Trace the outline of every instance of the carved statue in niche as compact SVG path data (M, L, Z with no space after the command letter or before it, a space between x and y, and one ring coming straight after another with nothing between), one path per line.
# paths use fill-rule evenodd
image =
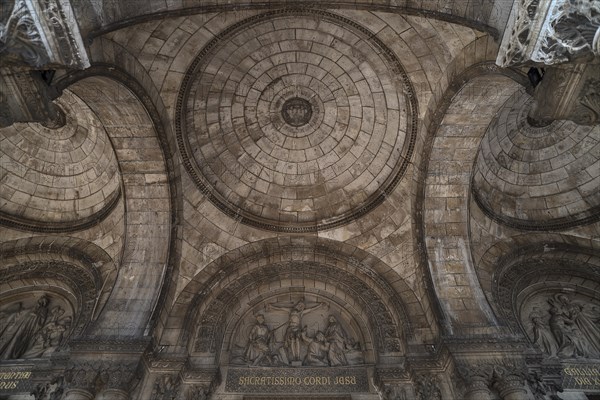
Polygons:
M44 294L33 307L23 307L23 302L13 303L0 312L0 360L6 360L24 358L32 358L46 356L55 350L65 339L70 328L72 320L72 316L64 316L65 310L60 306L54 306L49 313L50 298Z
M261 313L254 314L255 321L240 325L238 334L233 336L239 341L233 344L230 359L233 364L241 364L251 366L307 366L334 367L360 364L364 363L364 356L360 344L353 338L339 321L338 317L332 314L318 313L312 312L323 307L327 303L316 302L307 307L304 300L300 300L287 307L282 305L270 303L264 306L265 314ZM276 311L286 311L285 319ZM271 329L273 325L277 326ZM310 313L309 317L305 316Z
M529 315L529 323L532 329L533 341L543 352L551 357L570 358L600 358L600 314L598 306L573 300L563 293L557 293L545 301L549 307L545 313L541 309L541 305L533 308Z
M272 365L274 362L270 346L273 335L273 333L265 323L265 319L263 314L256 314L256 323L251 330L245 352L245 358L248 363L253 366L262 365Z
M283 307L270 303L266 305L266 311L277 310L289 312L289 316L284 338L284 348L286 352L287 359L290 361L301 361L301 352L300 352L302 337L302 317L326 304L324 303L317 303L315 306L307 308L303 300L299 300L293 307Z

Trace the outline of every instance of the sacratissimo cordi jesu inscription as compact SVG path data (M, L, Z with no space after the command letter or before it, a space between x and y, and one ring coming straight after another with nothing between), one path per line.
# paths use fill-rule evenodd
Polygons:
M278 376L264 376L260 377L256 376L240 376L238 382L239 386L251 385L272 386L270 385L287 386L299 386L304 385L308 386L323 385L357 385L357 380L355 376L337 376L333 377L329 376L310 376L300 377Z

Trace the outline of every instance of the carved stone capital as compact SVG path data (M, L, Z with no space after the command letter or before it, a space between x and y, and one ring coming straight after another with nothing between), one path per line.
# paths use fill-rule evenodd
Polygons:
M157 377L155 381L150 399L152 400L175 399L179 397L181 386L181 382L177 376L178 375L172 375L166 374Z
M131 387L133 381L135 380L137 372L137 364L133 363L116 363L109 365L103 366L99 372L99 376L105 390L119 390L128 392Z
M591 57L600 55L600 3L586 0L551 0L547 1L533 0L517 0L514 5L504 35L496 63L503 67L533 63L552 65L568 62L581 57Z
M522 375L509 373L504 376L498 379L493 383L493 387L497 390L501 398L509 400L515 400L526 399L526 391L524 383L524 378Z
M485 400L489 399L491 395L490 386L493 373L493 367L489 365L467 366L464 365L458 368L458 374L462 379L464 383L464 394L465 398L470 400L472 399Z
M407 394L407 390L400 385L395 385L385 384L378 389L381 400L408 400Z
M75 15L69 0L50 0L38 1L16 0L11 14L5 24L0 24L0 65L14 65L27 66L39 69L48 69L62 67L81 69L91 66L81 37Z
M82 363L73 363L64 373L64 378L67 385L67 392L72 391L84 391L94 395L102 384L102 382L98 368L91 362L84 362Z
M416 389L417 399L422 400L441 400L442 398L438 380L435 376L429 374L425 374L417 377L416 382Z

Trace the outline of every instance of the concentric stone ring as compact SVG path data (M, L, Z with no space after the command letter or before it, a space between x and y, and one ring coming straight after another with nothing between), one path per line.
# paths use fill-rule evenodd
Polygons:
M284 10L265 13L245 20L228 29L206 45L187 71L178 100L176 126L179 146L185 166L196 184L218 208L243 223L270 230L293 232L315 231L341 225L365 214L382 202L400 180L410 160L416 133L416 107L414 92L400 63L391 51L369 31L351 20L323 11Z

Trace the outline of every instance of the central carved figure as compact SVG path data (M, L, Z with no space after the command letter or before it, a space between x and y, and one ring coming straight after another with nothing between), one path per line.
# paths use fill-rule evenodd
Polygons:
M285 122L290 125L294 127L299 127L304 125L308 123L312 116L312 107L308 100L297 97L286 100L282 107L282 116Z
M292 307L281 307L274 304L266 304L266 310L268 311L272 310L289 311L289 317L285 334L285 339L284 346L288 360L291 361L301 361L300 352L300 345L302 338L302 316L326 304L324 303L317 303L314 307L306 308L304 301L300 300Z
M252 321L249 319L239 328L238 335L243 334L243 345L240 340L232 347L231 364L266 367L299 367L303 366L314 367L337 367L364 364L364 356L360 342L355 340L353 332L348 331L348 321L342 322L336 314L340 311L334 310L330 313L326 313L330 308L330 302L299 300L281 303L263 303L260 310L254 310Z

